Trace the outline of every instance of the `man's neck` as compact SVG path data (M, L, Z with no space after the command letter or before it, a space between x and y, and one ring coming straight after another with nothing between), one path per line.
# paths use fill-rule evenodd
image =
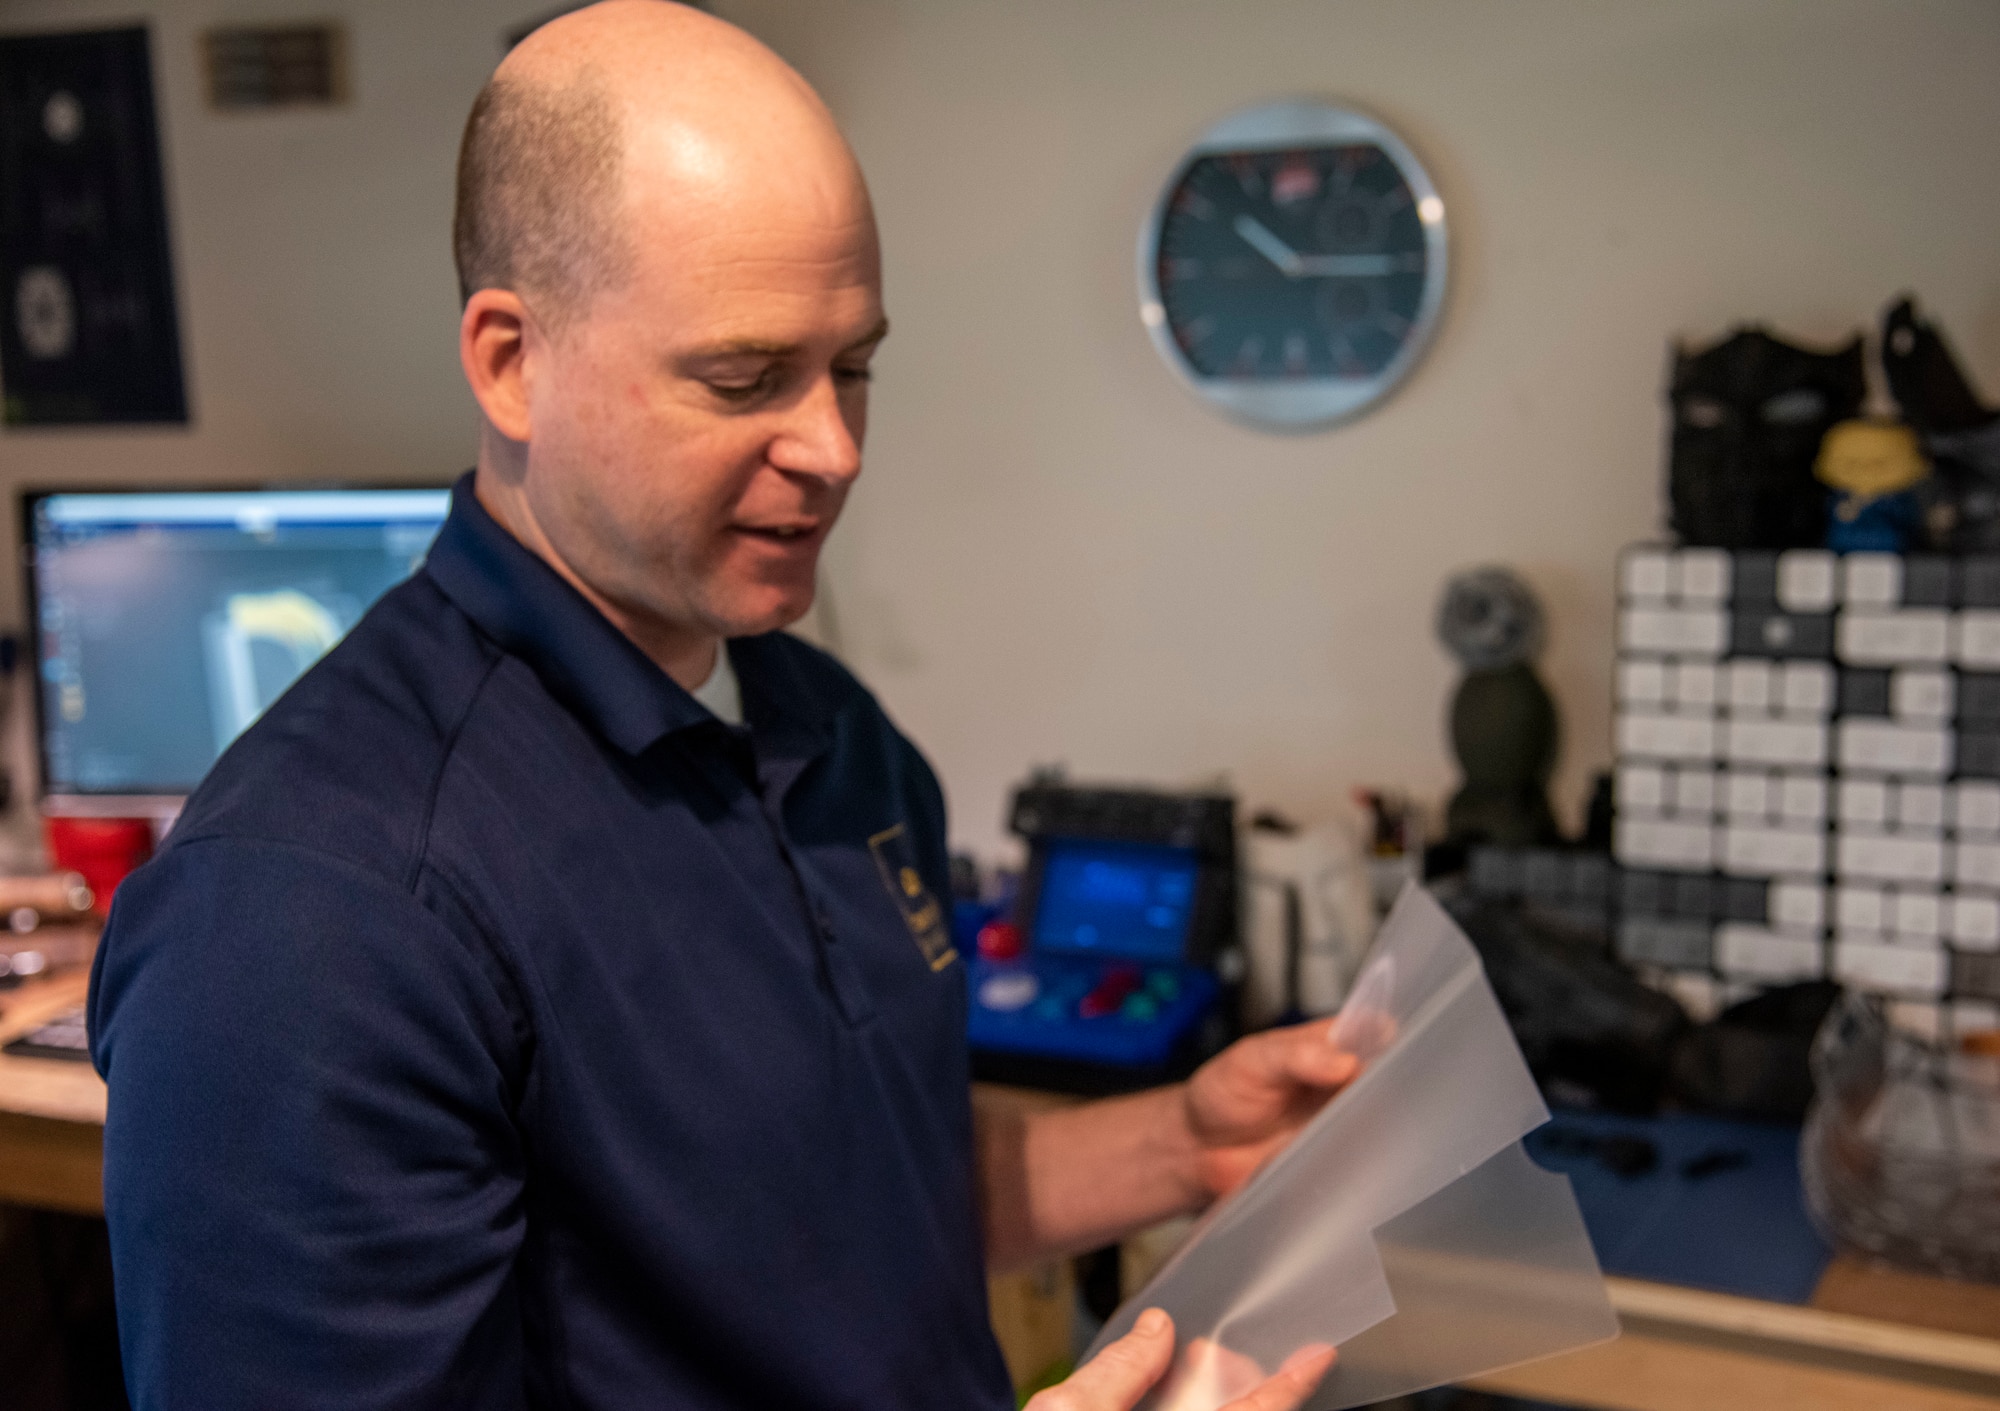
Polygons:
M517 487L488 470L482 459L474 480L475 495L489 515L527 549L548 564L663 671L685 690L693 691L706 682L714 671L722 640L712 633L659 622L626 610L585 581L554 548Z

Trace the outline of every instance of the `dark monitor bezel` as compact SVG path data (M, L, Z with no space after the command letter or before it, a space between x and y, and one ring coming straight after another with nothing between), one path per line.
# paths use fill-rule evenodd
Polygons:
M17 659L17 669L28 672L35 736L36 793L42 814L51 817L140 817L166 821L178 814L189 794L182 792L49 791L46 704L41 678L41 612L36 570L37 546L34 531L34 509L41 500L66 495L152 495L364 493L386 491L409 491L450 494L451 482L350 482L173 485L81 484L18 487L16 491L16 525L27 622L23 649Z

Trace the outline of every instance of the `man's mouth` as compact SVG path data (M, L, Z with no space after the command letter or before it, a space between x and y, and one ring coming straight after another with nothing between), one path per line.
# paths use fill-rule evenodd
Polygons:
M735 526L740 533L778 543L792 544L810 539L818 533L820 527L817 521L798 522L764 525L739 525Z

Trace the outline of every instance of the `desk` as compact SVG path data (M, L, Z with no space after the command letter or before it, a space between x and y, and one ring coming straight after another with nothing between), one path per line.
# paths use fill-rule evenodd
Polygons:
M21 1057L0 1053L0 1203L86 1214L102 1214L102 1135L107 1095L105 1086L88 1063ZM84 998L88 983L88 971L78 968L29 982L12 991L0 992L0 1045L9 1041Z
M2000 1286L1962 1284L1839 1259L1829 1266L1808 1306L1799 1307L1616 1278L1607 1281L1626 1331L1613 1342L1495 1374L1472 1383L1478 1389L1612 1411L1879 1411L2000 1411ZM0 1054L0 1202L82 1213L102 1211L102 1131L107 1090L88 1065ZM1016 1374L1025 1378L1044 1369L1067 1338L1072 1288L1064 1270L1054 1268L995 1282L996 1323ZM88 975L73 970L0 995L0 1044L84 997ZM1134 1288L1168 1251L1162 1241L1142 1260L1127 1259ZM1009 1093L1029 1106L1063 1100Z

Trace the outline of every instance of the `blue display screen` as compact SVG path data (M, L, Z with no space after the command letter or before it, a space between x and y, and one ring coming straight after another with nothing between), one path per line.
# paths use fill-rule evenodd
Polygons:
M1033 949L1058 954L1097 955L1152 962L1170 962L1182 958L1190 930L1199 864L1193 849L1156 845L1074 841L1047 843L1031 941Z

